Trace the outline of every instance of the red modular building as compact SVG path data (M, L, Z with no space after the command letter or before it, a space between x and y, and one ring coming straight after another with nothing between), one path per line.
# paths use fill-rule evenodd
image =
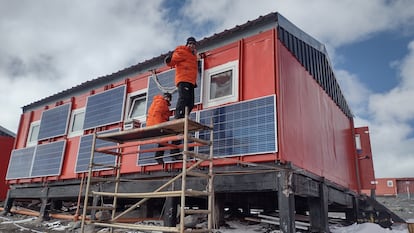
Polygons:
M259 205L263 208L278 209L288 232L294 232L294 213L310 211L312 229L327 229L327 211L345 211L350 220L357 220L359 212L358 201L361 190L375 190L372 157L367 128L354 128L352 113L345 99L337 81L324 45L302 31L278 13L272 13L198 41L198 51L206 55L199 63L199 77L196 92L196 105L191 114L191 118L202 123L214 122L214 167L219 170L244 170L237 161L249 164L268 165L279 168L277 172L243 174L215 177L216 201L225 207L240 207L246 211L253 206ZM161 92L158 86L173 87L175 70L167 67L163 62L164 54L106 76L100 77L24 106L15 144L7 174L7 183L14 188L9 193L9 205L15 198L48 198L53 200L76 197L81 190L79 183L87 172L93 133L127 130L136 127L144 127L146 112L153 96ZM160 177L169 175L161 165L156 164L152 153L131 154L122 158L121 174L125 177ZM111 170L100 169L94 172L93 176L109 176L115 173ZM182 165L166 158L166 166L172 171ZM114 164L114 156L102 156L102 164ZM148 70L156 70L158 82ZM47 197L43 194L45 182L49 191ZM174 92L172 110L178 95ZM124 188L135 192L138 186ZM281 194L289 188L289 195Z
M414 178L410 178L407 177L403 178L377 178L376 181L376 195L379 196L408 196L410 197L414 191Z
M0 156L1 160L0 165L0 201L4 201L6 198L7 193L8 189L8 185L6 183L6 174L10 158L11 152L13 148L14 140L16 135L12 132L0 126Z

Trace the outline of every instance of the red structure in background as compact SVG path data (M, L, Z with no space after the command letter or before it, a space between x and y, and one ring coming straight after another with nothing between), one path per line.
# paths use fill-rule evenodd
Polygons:
M414 178L412 177L410 178L406 177L404 178L377 178L376 181L376 195L379 196L395 196L402 195L413 196L412 193L414 193Z
M0 200L2 201L6 199L7 192L8 190L8 186L5 182L5 179L7 171L11 153L15 139L15 134L4 128L0 126Z
M357 170L357 174L359 177L360 183L360 187L363 193L372 194L376 187L375 177L373 163L373 159L370 140L369 131L368 127L361 127L359 128L355 128L355 135L358 165Z

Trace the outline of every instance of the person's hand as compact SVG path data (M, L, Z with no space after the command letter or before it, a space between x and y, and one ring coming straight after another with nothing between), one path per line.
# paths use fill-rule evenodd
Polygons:
M203 59L206 58L207 54L206 56L206 53L202 52L204 53L199 53L198 56L199 59Z

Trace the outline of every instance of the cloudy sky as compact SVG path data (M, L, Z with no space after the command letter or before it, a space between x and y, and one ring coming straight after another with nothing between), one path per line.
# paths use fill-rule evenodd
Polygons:
M326 45L338 79L354 114L356 126L369 126L374 160L376 177L414 177L414 58L414 0L343 0L339 1L323 0L214 0L210 1L182 0L125 0L121 1L79 0L22 0L16 1L0 0L0 100L0 125L12 131L17 132L19 118L22 111L21 107L92 79L113 73L171 50L191 35L199 39L210 36L272 12L279 12L294 24Z

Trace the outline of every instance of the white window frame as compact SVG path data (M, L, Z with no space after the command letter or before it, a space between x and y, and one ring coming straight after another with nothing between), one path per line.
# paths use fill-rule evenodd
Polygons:
M356 148L358 150L362 150L362 147L360 134L356 134L355 136Z
M387 182L387 187L394 187L394 182L391 180L387 180L386 184Z
M238 100L239 85L239 77L238 73L239 61L235 60L209 69L204 71L204 79L203 77L204 82L203 103L204 107L209 107L216 106L227 103L234 102ZM212 99L210 97L211 79L214 75L232 70L232 92L230 95L224 96L218 98Z
M73 131L73 126L75 122L75 116L82 113L84 114L84 116L83 121L85 117L85 109L87 108L81 108L79 109L73 110L71 114L71 117L69 126L69 130L68 137L73 137L83 135L84 131L83 129L83 125L82 123L82 128L81 130Z
M148 96L147 89L144 89L134 92L128 94L127 101L127 111L125 111L125 115L124 120L125 122L133 120L137 120L141 122L144 122L146 119L146 107L148 99L147 100ZM137 98L140 98L137 96L145 94L145 105L144 114L133 118L130 117L132 108L133 101Z
M41 121L39 120L40 121L35 121L30 124L30 127L27 139L26 145L29 146L33 146L37 145L38 141L38 138L40 126ZM36 135L34 140L32 136L34 130L37 126L37 135Z

